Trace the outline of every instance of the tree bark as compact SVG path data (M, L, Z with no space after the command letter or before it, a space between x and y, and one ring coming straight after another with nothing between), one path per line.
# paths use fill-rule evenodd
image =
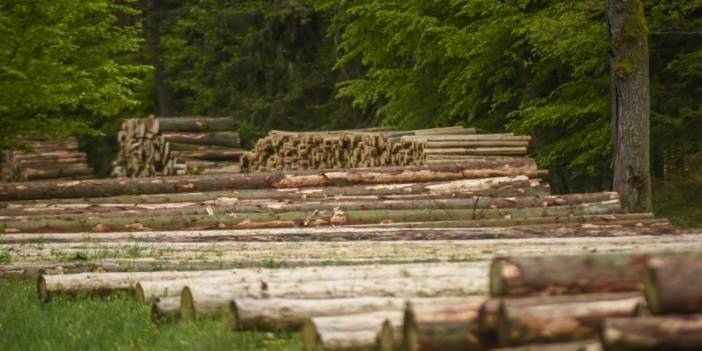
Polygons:
M597 336L597 332L606 318L617 317L634 317L639 313L643 299L638 296L626 293L616 297L611 295L602 296L594 295L588 296L588 302L577 296L573 303L563 299L553 302L549 302L549 298L545 298L541 304L519 305L513 305L503 302L500 307L497 332L499 345L504 346L514 346L538 343L565 342L591 339Z
M635 291L640 288L639 277L639 269L630 255L615 255L559 256L529 257L504 257L493 260L490 270L490 292L493 297L519 297L541 295L560 295L594 293Z
M0 201L28 200L58 198L101 197L132 194L155 194L229 190L337 186L360 184L379 184L448 181L463 179L490 178L495 177L536 176L536 166L532 160L515 160L513 161L481 161L439 165L402 167L364 168L341 171L326 171L241 174L189 177L172 177L137 179L109 179L68 182L45 182L30 184L17 183L13 184L0 184Z
M605 321L600 337L601 342L605 351L667 351L698 350L702 349L702 315L693 315L689 316L664 316L629 318L612 318Z
M646 212L651 210L650 142L650 111L648 30L641 0L606 0L610 55L612 90L612 128L614 148L613 169L613 189L621 194L624 209L631 212Z
M644 294L652 313L657 314L691 314L702 313L702 286L697 283L702 275L702 257L697 254L686 254L682 253L677 255L673 254L653 256L647 259L643 267L643 274Z
M467 298L462 301L451 301L420 306L412 302L408 303L404 313L402 350L410 351L435 350L455 351L470 350L487 350L493 345L479 335L477 322L480 308L484 302L484 298L478 298Z
M379 343L379 335L385 322L396 324L402 323L402 311L378 311L369 313L337 316L314 317L305 322L302 331L303 342L307 350L362 350L375 349Z

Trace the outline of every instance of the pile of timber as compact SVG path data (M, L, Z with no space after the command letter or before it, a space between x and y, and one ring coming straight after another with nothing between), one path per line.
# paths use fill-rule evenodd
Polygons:
M88 164L86 154L79 151L77 139L71 138L65 141L29 139L25 140L30 151L22 151L16 150L4 151L2 156L3 162L0 171L0 181L13 182L30 181L52 179L84 179L92 176L93 170Z
M229 174L155 178L89 180L69 182L43 182L28 186L17 183L0 185L0 201L14 201L0 208L0 224L3 232L76 232L83 231L104 232L117 231L282 228L361 226L414 227L487 227L544 226L590 223L665 225L668 221L657 219L649 214L623 215L618 195L610 192L584 194L548 195L548 188L537 178L539 173L534 162L528 159L479 161L420 166L365 168L340 171L303 171L280 173Z
M267 136L257 141L254 150L244 155L241 162L242 171L248 172L261 171L314 169L340 169L362 167L421 165L435 163L489 159L512 159L526 156L530 137L507 134L476 134L476 129L460 127L448 127L432 129L408 131L396 131L377 129L305 132L271 131Z
M555 351L598 350L698 350L702 348L702 284L698 284L702 271L702 251L653 251L588 255L518 256L496 257L489 265L486 261L410 264L302 267L294 268L242 268L222 270L104 273L40 274L37 285L39 298L47 303L56 294L89 293L103 295L115 292L128 292L141 302L150 304L154 322L222 318L228 318L231 331L301 331L304 344L309 350L551 350Z
M183 117L150 117L149 118L125 120L118 134L120 148L117 158L113 163L112 176L117 177L145 177L228 172L238 172L240 157L243 151L239 149L240 141L238 132L233 130L233 124L231 118Z

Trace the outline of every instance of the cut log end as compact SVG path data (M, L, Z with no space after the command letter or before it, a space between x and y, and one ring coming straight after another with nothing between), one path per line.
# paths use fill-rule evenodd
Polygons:
M44 276L40 275L38 278L37 283L37 290L40 301L44 302L48 301L50 296L47 287L46 281Z
M518 268L506 261L502 260L498 258L493 261L490 266L489 275L489 287L490 295L494 297L499 297L503 296L507 294L506 290L503 284L504 272L509 271L513 271L517 272Z
M397 327L396 329L388 319L383 323L381 331L378 336L378 342L380 351L394 351L399 349L399 342L400 340L397 334Z
M310 318L304 322L302 330L302 334L303 344L307 350L318 350L322 349L322 343L321 341L315 325Z
M237 304L235 300L232 300L229 304L229 310L228 317L230 328L231 330L235 332L240 330L241 329L241 325L239 320L239 316Z
M142 283L137 283L134 289L134 292L136 300L141 303L146 303L146 300L144 290L141 284Z
M657 290L655 287L655 272L648 267L643 267L642 272L643 293L645 298L648 310L653 314L660 314L662 309L662 308Z
M180 300L180 315L183 320L189 321L197 319L193 296L191 291L189 287L184 287L181 293Z

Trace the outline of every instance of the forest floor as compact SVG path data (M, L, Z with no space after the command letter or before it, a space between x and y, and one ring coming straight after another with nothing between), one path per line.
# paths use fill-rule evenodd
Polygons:
M230 332L226 320L156 324L150 320L150 306L138 303L133 297L120 295L103 298L80 296L75 298L59 297L44 305L38 299L34 280L5 279L0 281L0 350L8 351L21 350L43 351L56 350L241 350L287 351L302 350L303 346L299 333Z
M654 183L653 196L653 202L654 212L657 217L670 219L674 225L682 227L702 227L702 187L698 184L681 184L681 182L663 182L659 181Z

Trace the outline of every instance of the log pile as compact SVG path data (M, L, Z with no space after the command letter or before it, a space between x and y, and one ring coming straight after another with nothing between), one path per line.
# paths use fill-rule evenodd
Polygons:
M84 179L92 176L93 170L88 164L86 154L78 150L78 142L74 137L65 141L57 141L29 139L25 140L31 151L22 151L16 150L4 151L2 156L3 162L0 171L0 181L11 182L32 181L54 179Z
M423 165L437 163L491 159L513 159L526 157L530 137L507 134L476 134L476 129L460 127L449 127L432 129L408 131L395 131L374 129L316 132L298 132L272 131L265 137L257 141L254 149L242 157L241 167L244 172L287 170L318 169L339 169L364 167Z
M238 172L239 160L243 150L238 148L240 143L239 134L234 130L230 118L184 117L156 117L150 116L149 118L125 120L118 134L120 148L117 158L113 163L112 176L117 177L145 177L228 172Z

